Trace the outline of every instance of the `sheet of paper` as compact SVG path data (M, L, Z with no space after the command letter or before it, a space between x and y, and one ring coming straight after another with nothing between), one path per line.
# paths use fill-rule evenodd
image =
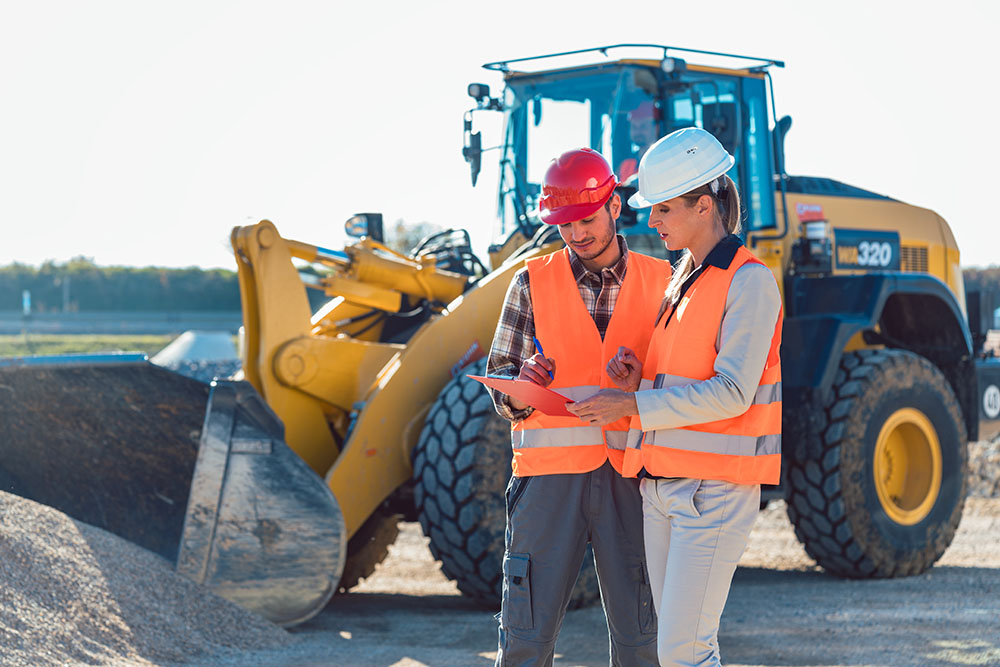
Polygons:
M572 403L572 400L556 392L529 381L497 377L468 375L468 377L515 398L550 416L565 416L576 417L564 408L567 403Z

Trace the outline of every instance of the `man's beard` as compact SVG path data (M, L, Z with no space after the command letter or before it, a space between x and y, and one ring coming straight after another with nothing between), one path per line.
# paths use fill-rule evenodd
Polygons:
M592 251L585 255L575 250L580 258L588 260L598 257L609 248L612 242L616 241L616 237L613 233L605 243L605 244L598 249ZM598 241L595 237L594 242Z

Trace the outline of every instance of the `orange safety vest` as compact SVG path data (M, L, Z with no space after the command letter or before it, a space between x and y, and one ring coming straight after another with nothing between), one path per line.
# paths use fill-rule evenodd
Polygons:
M556 361L555 377L549 388L575 401L589 397L600 389L614 386L606 372L606 365L622 345L631 348L640 359L645 356L653 326L671 270L667 261L629 251L627 270L603 341L592 317L583 302L569 262L568 250L564 249L526 262L536 335L543 346L546 356ZM604 427L591 426L576 417L548 416L536 410L525 419L512 424L513 474L519 477L551 474L588 472L599 468L607 459L621 473L630 422L625 418Z
M779 312L767 360L752 403L747 411L737 416L706 423L648 431L643 429L638 415L633 416L624 463L624 476L635 477L642 467L654 476L721 480L742 484L778 484L780 475L781 399L780 345L782 316ZM709 265L690 287L665 327L658 321L645 359L640 389L680 386L706 380L715 375L714 364L718 353L715 347L732 279L738 269L748 262L761 263L746 248L740 247L726 270Z

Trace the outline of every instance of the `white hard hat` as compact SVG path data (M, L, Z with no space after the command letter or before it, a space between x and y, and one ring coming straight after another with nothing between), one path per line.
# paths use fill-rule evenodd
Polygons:
M638 191L629 198L628 203L632 208L643 208L675 198L712 181L727 172L736 161L712 134L700 128L690 127L678 130L661 138L650 147L641 159L638 169Z

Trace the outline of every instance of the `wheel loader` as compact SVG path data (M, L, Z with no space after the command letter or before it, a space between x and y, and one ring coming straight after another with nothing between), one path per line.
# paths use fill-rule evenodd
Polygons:
M770 73L781 61L655 45L617 45L486 64L505 86L496 98L484 83L468 86L476 106L464 114L464 154L475 185L485 150L473 123L477 114L501 114L497 236L486 263L475 257L467 230L449 230L430 236L405 255L385 246L379 214L358 214L345 227L355 241L338 250L285 238L269 220L231 231L243 307L242 378L204 384L152 366L141 357L10 359L0 362L0 388L13 399L0 402L4 436L0 488L39 500L151 549L173 562L179 572L281 624L292 625L316 614L336 591L350 589L385 557L401 519L419 520L435 556L463 593L493 608L499 605L505 517L504 489L510 474L509 425L496 414L486 389L466 376L482 373L506 289L524 260L561 248L559 235L536 218L539 183L550 158L571 147L590 146L610 158L626 196L635 188L635 169L649 143L675 129L695 125L711 131L737 160L730 174L741 187L745 245L773 271L783 295L783 472L780 486L765 488L765 499L784 498L798 537L814 560L832 574L849 577L888 577L922 573L943 554L960 520L966 493L966 442L998 432L1000 363L982 354L982 317L968 323L958 247L946 222L934 212L834 180L787 174L783 148L791 118L778 118ZM625 210L618 226L633 250L669 257L641 211ZM585 562L571 604L593 603L598 595L593 566Z

